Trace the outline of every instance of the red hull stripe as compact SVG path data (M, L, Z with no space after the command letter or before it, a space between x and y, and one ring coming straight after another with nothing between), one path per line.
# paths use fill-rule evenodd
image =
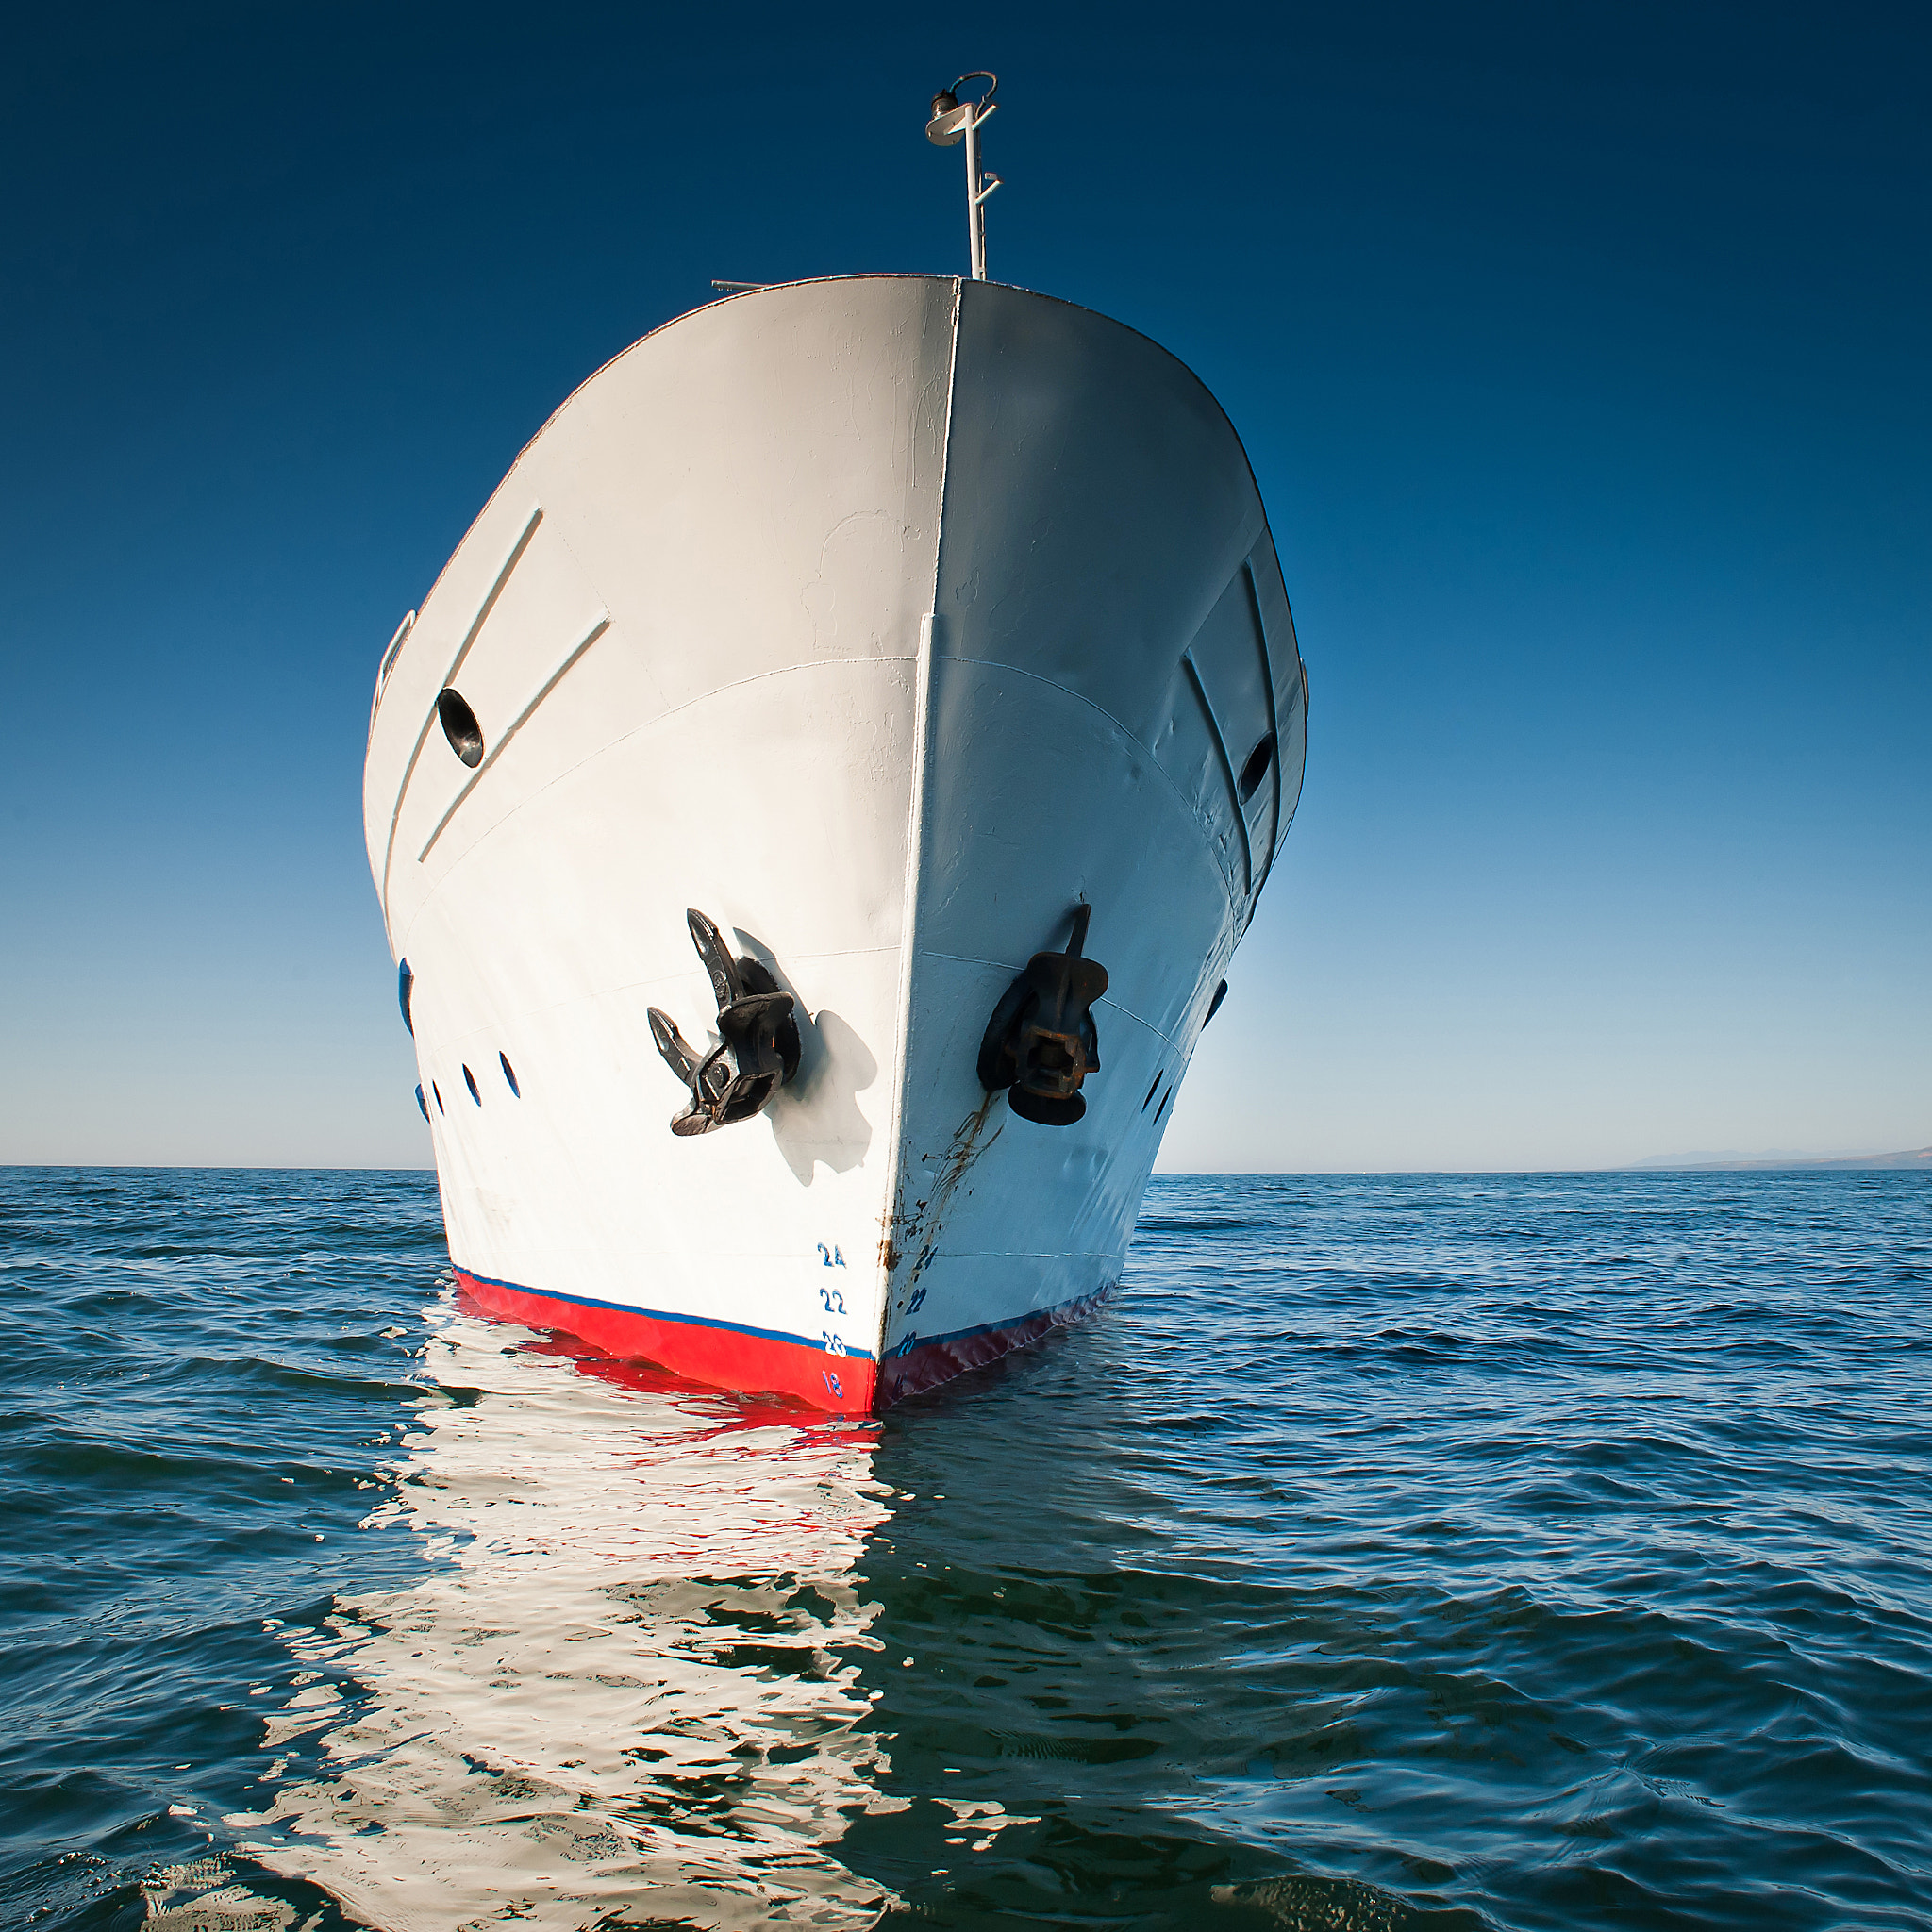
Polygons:
M641 1357L696 1382L747 1393L774 1391L797 1396L817 1409L844 1414L868 1414L996 1359L1091 1314L1112 1291L1110 1284L1090 1296L1014 1319L929 1338L908 1337L879 1365L868 1351L833 1354L803 1337L683 1314L658 1311L528 1289L458 1268L454 1269L461 1289L485 1311L533 1327L568 1333L616 1358Z
M474 1294L479 1288L488 1288L558 1303L568 1307L599 1309L657 1323L684 1324L808 1348L815 1353L824 1353L818 1339L678 1312L651 1310L622 1304L530 1288L480 1275L459 1266L455 1270ZM872 1351L847 1347L846 1357L873 1360Z
M1107 1284L1091 1295L1005 1323L990 1324L933 1338L909 1337L888 1354L878 1372L879 1408L936 1386L962 1374L987 1365L1012 1351L1034 1343L1057 1328L1072 1325L1096 1312L1112 1292L1113 1284Z
M472 1274L458 1266L455 1271L459 1284L484 1310L537 1328L566 1332L615 1357L641 1357L696 1382L747 1393L774 1391L794 1395L822 1411L850 1414L870 1413L875 1393L876 1366L869 1354L832 1354L805 1339L741 1325L529 1290Z

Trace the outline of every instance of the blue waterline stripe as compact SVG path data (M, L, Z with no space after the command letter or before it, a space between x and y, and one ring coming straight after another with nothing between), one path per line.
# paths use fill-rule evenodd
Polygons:
M573 1296L486 1276L458 1262L452 1265L476 1282L572 1306L593 1307L664 1322L710 1328L804 1347L822 1354L830 1354L823 1347L823 1337L807 1337L690 1314L657 1310L582 1296ZM843 1357L876 1360L873 1353L848 1344L841 1349Z

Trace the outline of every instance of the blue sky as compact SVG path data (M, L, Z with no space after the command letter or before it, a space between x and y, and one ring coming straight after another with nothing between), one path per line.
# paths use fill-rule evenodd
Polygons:
M920 139L926 96L963 67L997 68L1004 111L989 129L992 274L1091 305L1155 335L1204 375L1244 435L1267 500L1313 683L1311 757L1301 815L1175 1112L1163 1164L1231 1169L1594 1166L1693 1150L1865 1150L1932 1142L1932 124L1924 113L1932 34L1908 8L1584 6L1152 11L992 8L925 28L901 11L670 13L562 5L549 8L203 6L42 21L12 40L0 91L6 517L0 523L1 1159L419 1165L428 1158L358 824L361 749L375 660L524 441L585 374L724 278L961 266L957 160Z

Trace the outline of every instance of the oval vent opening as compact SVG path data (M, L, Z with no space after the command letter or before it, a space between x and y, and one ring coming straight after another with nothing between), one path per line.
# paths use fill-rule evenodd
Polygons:
M1249 802L1266 775L1274 755L1275 738L1272 732L1263 736L1251 752L1241 771L1239 781L1239 792L1243 805Z
M438 715L452 748L464 764L473 768L479 764L484 755L484 741L476 716L467 701L454 688L443 688L437 701Z
M474 1101L479 1108L481 1104L479 1089L474 1075L465 1063L462 1067L463 1077Z
M447 1113L440 1093L440 1089L432 1080L431 1087L431 1091L436 1101L439 1113Z
M520 1087L514 1071L506 1055L500 1051L499 1059L506 1080L513 1095L520 1098Z

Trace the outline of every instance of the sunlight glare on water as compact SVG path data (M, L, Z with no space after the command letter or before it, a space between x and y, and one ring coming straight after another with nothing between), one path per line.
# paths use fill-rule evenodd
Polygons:
M426 1406L405 1442L393 1500L385 1505L441 1562L417 1586L348 1603L291 1646L309 1683L269 1724L265 1751L317 1731L322 1775L285 1785L237 1844L271 1869L315 1882L375 1924L414 1932L508 1915L536 1926L575 1927L649 1890L657 1916L710 1926L761 1925L782 1903L793 1923L836 1926L874 1923L880 1895L823 1852L853 1810L891 1805L868 1784L877 1748L853 1657L874 1647L877 1605L862 1602L852 1582L864 1534L887 1514L869 1472L874 1432L674 1399L617 1368L519 1344L522 1332L437 1307L424 1367L454 1402Z

